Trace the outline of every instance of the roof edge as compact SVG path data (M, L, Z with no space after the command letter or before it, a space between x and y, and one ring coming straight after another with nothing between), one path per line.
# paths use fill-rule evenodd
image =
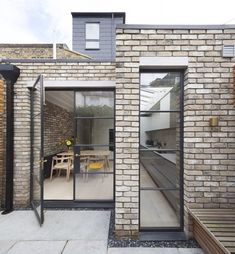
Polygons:
M42 48L51 48L53 47L53 43L0 43L0 47L12 47L12 48L17 47L24 48L22 47ZM57 47L68 48L67 44L63 43L56 43L56 45Z
M124 12L71 12L72 17L82 17L86 16L93 17L107 17L112 15L117 16L121 16L123 19L123 23L125 23L126 19L126 13Z
M76 59L63 59L41 58L23 59L17 59L9 58L1 59L0 57L0 65L2 64L21 63L108 63L115 64L115 60L111 59L80 59L82 58Z
M166 25L168 24L162 25L152 25L134 24L119 24L115 27L121 29L170 29L176 29L180 30L187 29L202 29L207 30L211 29L212 30L231 29L235 29L235 24L228 25L222 24L218 24L212 25L214 24L206 25L208 24L202 25L180 25L182 24L176 25Z

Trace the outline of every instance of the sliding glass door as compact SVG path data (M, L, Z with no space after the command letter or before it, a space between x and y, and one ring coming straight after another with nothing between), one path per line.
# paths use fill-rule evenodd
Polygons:
M114 91L110 90L90 90L84 89L75 92L75 133L74 156L74 199L78 201L113 201L114 195Z
M142 72L141 77L140 133L140 225L141 229L181 229L183 226L183 213L182 196L183 192L182 173L182 146L183 142L182 129L182 118L183 76L181 72L170 72Z

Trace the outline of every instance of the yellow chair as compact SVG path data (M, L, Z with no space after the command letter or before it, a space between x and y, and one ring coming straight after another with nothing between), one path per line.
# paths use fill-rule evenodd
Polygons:
M105 176L105 172L106 168L105 159L97 157L91 157L88 159L87 168L87 181L88 179L89 172L90 170L97 171L103 169L104 171L103 177ZM102 182L103 180L105 178L102 178Z

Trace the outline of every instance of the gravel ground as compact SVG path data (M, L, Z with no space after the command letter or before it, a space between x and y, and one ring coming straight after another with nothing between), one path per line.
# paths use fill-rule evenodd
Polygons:
M114 231L114 210L111 210L111 216L109 232L108 247L155 247L159 247L186 248L201 248L195 240L191 240L165 241L144 241L128 239L122 240L118 240L115 238Z

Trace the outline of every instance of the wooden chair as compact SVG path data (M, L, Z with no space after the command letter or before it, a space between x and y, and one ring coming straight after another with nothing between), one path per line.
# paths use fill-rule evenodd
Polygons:
M104 175L103 173L102 182L104 179L106 168L106 163L105 158L99 157L90 157L88 158L87 169L87 179L88 181L89 171L98 171L102 169L104 170Z
M63 157L53 156L52 161L51 169L50 180L52 180L53 174L54 171L58 171L58 176L60 176L61 171L64 170L66 171L66 179L69 180L70 174L72 167L72 162L73 164L72 158L71 156L67 157Z
M81 156L80 159L80 172L84 173L83 174L83 179L87 178L86 177L87 169L88 161L89 157ZM74 159L75 158L71 157L71 161L72 159L71 163L70 172L73 171L74 165Z

